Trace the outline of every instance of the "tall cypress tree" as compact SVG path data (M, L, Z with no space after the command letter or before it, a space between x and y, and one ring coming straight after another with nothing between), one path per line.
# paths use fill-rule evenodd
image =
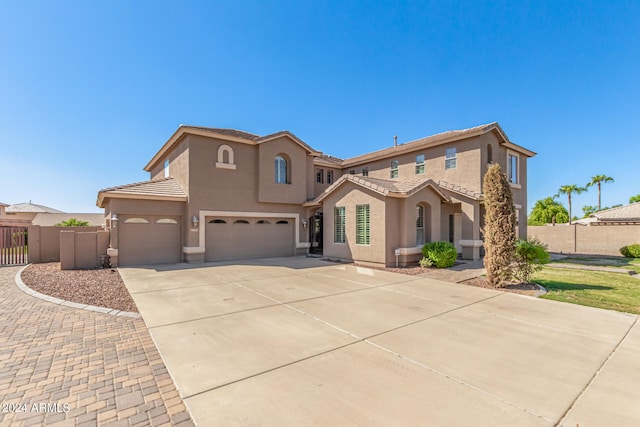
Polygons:
M487 279L490 284L495 287L501 286L511 278L511 266L515 250L516 235L515 230L515 210L511 189L506 176L501 170L499 164L494 163L489 168L483 179L484 200L486 211L485 217L484 236L485 253L484 262L487 273Z

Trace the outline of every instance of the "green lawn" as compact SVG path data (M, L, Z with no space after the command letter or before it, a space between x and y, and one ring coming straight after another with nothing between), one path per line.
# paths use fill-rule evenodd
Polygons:
M540 298L549 299L594 307L614 310L636 314L640 314L640 279L633 278L629 274L598 272L594 271L545 268L535 274L532 280L546 288L549 292Z
M559 263L566 263L586 265L628 269L629 270L634 270L640 274L640 259L635 258L613 257L568 257L552 262Z

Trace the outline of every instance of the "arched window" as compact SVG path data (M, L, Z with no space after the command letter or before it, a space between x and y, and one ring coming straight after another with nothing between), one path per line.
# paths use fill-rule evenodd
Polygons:
M416 209L416 246L424 245L425 241L424 214L425 211L423 206L417 204Z
M289 171L288 170L288 164L286 159L281 155L275 156L275 183L284 184L289 183L288 176Z
M217 168L230 169L235 170L236 166L234 162L234 154L233 150L229 145L223 144L218 148L216 166Z
M234 221L234 224L250 224L249 221L243 219L239 219Z
M222 219L212 219L214 220L210 220L209 223L216 224L226 224L226 221Z
M489 144L487 146L487 163L492 163L492 146L493 145Z

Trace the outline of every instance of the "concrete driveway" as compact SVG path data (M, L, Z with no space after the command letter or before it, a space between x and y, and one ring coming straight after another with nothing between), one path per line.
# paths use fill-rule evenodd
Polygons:
M393 426L410 425L449 426L640 426L640 331L637 316L538 299L428 279L333 263L302 257L194 265L183 264L119 269L191 414L198 425L242 425Z

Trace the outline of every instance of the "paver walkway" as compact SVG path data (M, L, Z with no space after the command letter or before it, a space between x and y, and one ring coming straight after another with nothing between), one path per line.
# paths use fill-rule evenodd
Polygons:
M21 267L1 267L0 272L0 406L0 425L22 426L39 425L72 426L161 426L193 426L192 421L156 348L141 318L119 317L62 306L40 300L24 293L17 288L14 279Z

